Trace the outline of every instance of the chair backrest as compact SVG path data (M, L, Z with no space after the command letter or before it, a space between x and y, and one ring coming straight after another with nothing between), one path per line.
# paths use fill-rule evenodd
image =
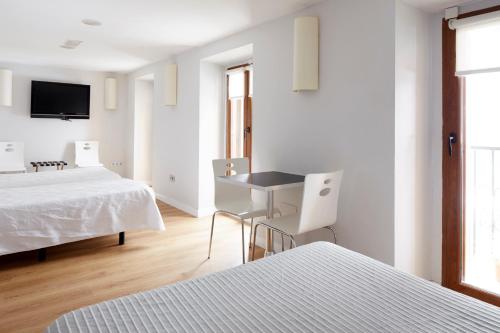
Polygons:
M216 208L221 209L224 203L233 202L251 201L251 191L247 189L215 180L214 182L215 196L214 194ZM223 159L213 160L213 167L214 177L249 173L249 162L248 158L239 158L235 159Z
M24 144L20 142L0 142L0 169L3 171L16 171L24 167Z
M80 166L100 166L101 164L99 158L99 142L95 141L75 141L75 165Z
M300 234L325 227L335 225L337 218L337 210L339 193L343 175L343 171L318 174L310 174L306 176L305 180L301 211L300 216L299 232Z

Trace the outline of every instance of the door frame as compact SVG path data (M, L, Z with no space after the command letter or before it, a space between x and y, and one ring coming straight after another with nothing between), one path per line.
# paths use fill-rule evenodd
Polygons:
M226 159L230 159L231 157L231 101L229 97L229 74L226 74L226 128L225 132L226 142L225 141L226 149Z
M465 80L456 76L456 30L449 29L448 21L443 20L442 27L442 49L443 59L442 76L443 102L442 164L442 279L443 286L482 300L500 307L500 297L498 296L462 282L464 264L462 251L464 238L463 233L465 189L465 129L464 104ZM483 14L500 10L500 5L476 11L462 14L457 18L464 18ZM452 145L454 152L450 157L449 148L449 138L451 133L456 133L456 143Z
M249 159L249 167L251 173L252 161L252 136L253 132L252 121L252 98L250 95L250 71L247 69L244 70L244 100L243 104L244 120L244 150L243 155ZM229 74L226 74L226 150L226 158L232 158L231 153L231 101L229 97ZM245 64L239 65L227 68L227 71L253 66L250 62Z
M251 173L252 159L252 135L253 131L252 124L252 98L250 95L250 71L245 69L244 76L245 85L244 110L244 156L249 159L249 169Z

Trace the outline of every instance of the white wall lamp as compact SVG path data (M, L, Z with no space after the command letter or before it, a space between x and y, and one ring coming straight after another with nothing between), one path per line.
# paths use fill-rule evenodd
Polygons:
M319 86L319 17L311 17L299 17L295 19L294 28L294 43L293 76L293 91L297 92L309 90L318 90Z
M106 78L105 81L105 88L104 86L105 92L104 90L105 95L104 98L105 108L109 110L116 110L117 108L117 80L114 78Z
M4 106L11 107L12 105L13 75L12 71L5 69L0 69L0 106Z
M164 71L164 97L163 104L166 106L177 106L177 64L166 64Z

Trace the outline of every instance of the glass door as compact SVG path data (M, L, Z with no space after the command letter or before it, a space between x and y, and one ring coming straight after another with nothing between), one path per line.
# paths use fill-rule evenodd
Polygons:
M242 65L228 70L227 77L227 83L228 87L227 92L226 133L226 158L239 158L248 157L251 164L252 148L252 101L253 69L248 65Z
M485 301L500 306L500 92L500 44L496 42L500 33L500 21L484 20L482 14L495 11L499 8L493 8L460 15L451 28L447 20L443 21L443 192L442 200L443 228L442 278L444 286Z
M465 217L463 225L463 247L462 251L463 259L463 282L480 289L500 295L500 150L500 73L485 73L466 76L464 80L465 86L465 146L466 150L465 165Z

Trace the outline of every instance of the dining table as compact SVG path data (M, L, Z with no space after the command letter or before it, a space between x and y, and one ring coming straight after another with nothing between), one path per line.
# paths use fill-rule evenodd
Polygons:
M266 218L272 220L275 209L274 200L275 192L277 191L295 188L299 187L303 187L306 176L276 171L268 171L266 172L257 172L245 174L240 174L225 176L220 176L216 177L216 180L222 182L259 191L266 192ZM273 232L268 228L266 236L266 243L265 256L269 256L274 254L274 247Z

